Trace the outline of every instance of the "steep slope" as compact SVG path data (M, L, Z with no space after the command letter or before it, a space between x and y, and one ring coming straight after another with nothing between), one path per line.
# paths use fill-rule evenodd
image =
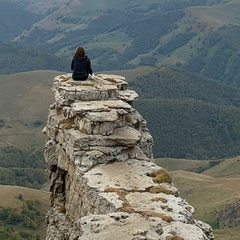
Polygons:
M26 10L18 0L17 3L13 1L7 1L1 0L0 3L1 7L0 12L0 23L1 21L0 30L1 34L0 35L0 41L10 41L18 34L30 27L31 25L39 20L39 17L35 14Z
M39 21L41 26L45 19L49 19L47 20L48 22L51 18L50 16L56 11L61 8L65 5L69 3L69 0L62 0L56 1L52 0L46 1L48 2L42 0L38 1L30 0L29 1L23 0L0 0L1 9L0 10L0 17L1 23L0 30L0 41L10 41L20 34L23 35L28 31L32 29L32 26L39 27Z

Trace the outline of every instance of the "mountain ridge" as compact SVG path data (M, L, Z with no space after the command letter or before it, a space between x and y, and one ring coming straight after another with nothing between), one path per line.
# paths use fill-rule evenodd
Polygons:
M40 18L37 22L32 21L31 26L22 32L16 30L14 39L10 39L24 46L43 48L49 52L70 60L78 44L84 45L95 66L96 71L127 69L145 65L159 66L163 65L175 66L209 77L214 78L225 83L239 87L239 80L240 73L236 67L239 63L239 53L240 49L235 32L239 32L240 24L237 13L240 4L239 0L219 1L202 1L198 0L192 1L187 0L175 1L159 1L153 0L146 2L123 1L113 4L108 0L95 1L95 4L91 4L86 1L63 1L56 3L50 1L48 6L49 12L44 4L30 2L28 3L16 0L8 3L19 2L23 10L33 11ZM232 37L229 39L230 31Z

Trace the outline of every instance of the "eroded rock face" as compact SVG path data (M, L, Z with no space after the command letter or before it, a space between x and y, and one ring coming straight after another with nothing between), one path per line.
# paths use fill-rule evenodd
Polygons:
M222 228L231 228L238 227L240 224L240 200L236 200L238 201L233 201L233 202L226 205L226 207L221 210L218 214L218 218L219 227Z
M99 240L114 239L118 240L143 239L150 240L165 239L208 240L213 239L212 229L206 224L192 218L194 210L186 201L179 197L179 193L172 183L170 175L154 163L152 154L153 140L146 126L146 122L133 106L133 102L139 97L135 92L128 89L128 85L123 76L103 75L97 75L94 80L80 81L73 81L69 74L58 76L54 79L53 90L56 102L50 106L47 124L43 131L46 135L45 159L48 165L48 171L51 182L51 208L46 217L48 227L46 239Z

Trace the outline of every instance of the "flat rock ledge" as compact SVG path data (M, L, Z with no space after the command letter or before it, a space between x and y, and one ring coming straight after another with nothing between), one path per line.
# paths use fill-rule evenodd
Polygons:
M146 126L146 122L133 106L134 102L138 97L136 92L128 89L128 84L123 76L101 74L97 75L94 80L73 81L70 74L57 76L54 80L53 90L56 102L50 105L47 123L43 131L46 135L45 158L48 165L47 171L51 180L51 208L46 215L47 229L47 240L141 240L209 240L214 239L211 227L207 224L193 218L194 208L179 196L179 191L174 187L170 174L154 163L152 150L153 146L153 140Z

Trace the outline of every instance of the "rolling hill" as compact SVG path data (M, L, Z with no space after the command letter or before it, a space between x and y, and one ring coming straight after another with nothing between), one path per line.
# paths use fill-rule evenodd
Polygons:
M35 71L29 72L8 75L4 75L0 76L0 113L1 111L0 123L0 184L11 185L17 185L34 188L40 188L47 180L44 169L46 168L43 155L44 143L44 136L42 133L42 129L45 125L47 118L47 114L49 106L53 101L53 95L51 89L53 78L61 73L56 71Z
M60 72L54 71L33 71L31 72L26 72L15 74L0 76L0 95L1 99L0 103L1 121L1 126L0 130L1 138L0 146L14 146L14 147L26 150L35 149L43 148L43 135L41 131L47 119L47 113L49 105L53 102L53 95L51 91L52 82L55 76L60 74Z
M240 216L235 217L235 219L230 219L233 225L230 227L226 227L223 229L219 229L219 225L228 220L220 217L220 212L226 208L228 204L231 204L239 200L240 194L239 183L239 173L238 177L234 177L229 176L228 178L216 176L212 177L205 174L198 174L180 170L171 172L175 186L178 188L181 193L181 197L186 198L189 203L194 206L195 210L195 217L209 223L214 229L214 235L216 240L238 240L240 231L238 224L239 218ZM237 211L236 206L234 211L232 207L232 213ZM227 216L231 218L232 214ZM236 224L234 227L234 223Z
M164 168L168 171L185 170L183 171L198 172L198 173L202 172L207 169L212 168L215 164L218 165L220 160L199 160L185 159L165 158L155 158L155 163L160 166Z
M240 157L238 156L236 157L224 160L222 163L207 170L202 173L204 174L215 177L225 177L223 178L232 177L239 177L240 173Z
M44 191L25 188L21 187L11 186L4 186L0 185L0 224L0 239L17 239L21 240L26 239L45 239L46 235L46 226L44 222L44 214L48 211L49 207L49 193Z
M218 164L202 172L201 174L197 173L189 172L188 169L193 169L201 166L206 168L210 161L203 161L180 159L157 159L155 160L158 165L170 170L170 173L173 178L174 185L178 188L181 194L181 197L186 198L189 203L195 207L195 217L211 224L213 228L214 234L216 240L237 240L240 234L239 223L240 216L239 213L239 205L240 191L238 182L240 177L240 157L238 156L233 158L219 159Z

